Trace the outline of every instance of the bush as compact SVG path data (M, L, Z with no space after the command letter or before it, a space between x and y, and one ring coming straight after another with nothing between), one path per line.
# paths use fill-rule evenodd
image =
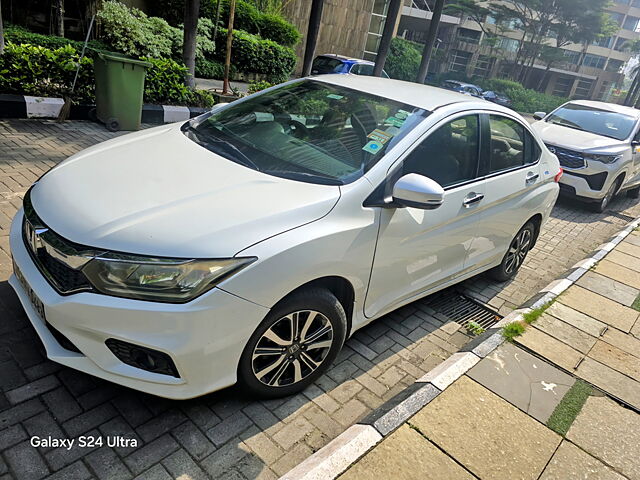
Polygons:
M269 88L274 85L266 81L254 81L249 84L248 89L248 94L252 94L265 89Z
M190 90L185 98L185 103L190 106L197 107L205 108L209 108L213 106L215 102L213 95L209 92L205 90L197 89L195 90Z
M258 24L260 37L272 40L284 46L293 47L299 42L301 35L294 25L291 24L278 15L270 14L262 14Z
M238 71L265 75L271 83L280 83L288 79L295 66L297 58L294 52L291 48L281 46L271 40L263 40L256 36L240 30L233 31L232 55L231 60ZM220 49L215 52L214 59L223 62L225 51ZM218 29L218 44L227 34L227 29Z
M542 111L549 112L568 100L567 98L550 95L538 92L532 89L526 88L519 83L511 80L503 79L486 79L478 82L478 85L487 90L492 90L504 93L512 100L512 108L517 111L523 113L532 113L536 111Z
M398 37L391 39L390 50L384 68L391 78L409 81L415 81L418 71L422 56L420 46L413 42Z
M81 102L93 100L94 94L94 82L93 63L91 59L86 57L82 59L80 71L74 92L70 93L79 60L79 52L70 45L54 49L29 44L17 45L8 41L4 53L0 58L0 92L37 96L60 97L70 96L73 100Z
M97 15L102 27L102 37L105 43L114 50L135 57L151 57L155 58L171 56L180 32L177 28L170 26L165 20L155 17L148 17L141 11L135 8L130 9L118 1L109 0L104 2Z
M44 35L31 32L22 27L12 25L6 27L4 31L5 41L14 43L15 45L27 44L45 47L51 49L55 49L69 45L73 47L78 51L82 50L84 42L56 36ZM88 41L87 49L98 50L107 50L107 45L100 41L95 40Z

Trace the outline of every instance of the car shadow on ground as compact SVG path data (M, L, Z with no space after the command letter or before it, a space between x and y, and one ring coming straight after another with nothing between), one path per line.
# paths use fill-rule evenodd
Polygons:
M621 213L639 202L638 199L633 199L622 193L613 198L609 206L601 213L595 212L589 203L567 196L560 196L550 216L557 218L567 219L567 210L574 214L570 217L572 222L583 223L593 223L595 222L612 223L607 217L614 217L627 222L634 220L634 217Z
M470 337L428 314L425 300L420 300L387 315L358 331L349 339L331 368L304 392L283 399L257 400L249 398L236 386L198 398L184 401L173 401L134 391L57 364L47 359L42 345L8 282L0 282L0 385L0 437L5 427L21 422L30 435L74 437L91 434L136 439L139 446L92 449L39 449L51 468L62 467L84 457L89 465L97 456L114 465L128 468L134 477L159 462L176 478L184 474L195 477L201 468L214 478L230 478L235 472L252 479L261 474L281 475L334 438L351 425L394 396L461 347ZM36 414L39 422L24 417Z

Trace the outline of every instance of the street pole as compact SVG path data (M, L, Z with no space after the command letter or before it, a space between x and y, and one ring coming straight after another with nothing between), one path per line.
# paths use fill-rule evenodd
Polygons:
M390 0L384 27L377 54L373 75L380 77L382 73L388 54L390 44L401 4L401 0Z
M235 10L236 0L230 0L229 11L229 16L228 29L226 51L225 64L224 68L223 89L222 95L228 95L230 87L229 83L229 79L231 58L231 54L233 35L233 29Z
M425 45L420 66L416 80L417 83L424 83L427 75L430 59L435 42L444 4L444 0L436 0L432 15Z
M305 49L303 64L302 76L310 76L313 59L314 59L317 42L321 21L323 8L324 4L324 0L312 0L311 9L309 19Z

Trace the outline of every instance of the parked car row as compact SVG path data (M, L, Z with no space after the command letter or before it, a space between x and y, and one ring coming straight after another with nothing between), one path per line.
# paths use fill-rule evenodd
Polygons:
M484 99L507 107L511 107L512 103L511 99L506 95L502 93L489 90L485 91L480 87L473 84L452 80L447 80L442 83L442 87L451 90L461 93Z
M10 238L15 270L10 281L52 360L125 386L166 397L184 400L238 383L251 394L268 398L292 394L314 382L337 356L346 339L355 331L394 309L486 271L499 282L513 278L532 248L558 197L563 165L571 172L566 183L581 192L592 176L604 173L601 189L617 191L635 186L635 153L639 122L631 113L577 101L559 108L532 126L519 114L500 104L440 88L368 76L336 74L295 80L261 91L186 122L154 128L101 143L69 158L45 174L26 194L23 207L13 221ZM581 166L557 149L570 141L574 149L589 147Z

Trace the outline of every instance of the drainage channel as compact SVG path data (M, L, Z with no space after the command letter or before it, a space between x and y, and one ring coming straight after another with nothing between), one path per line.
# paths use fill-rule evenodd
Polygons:
M496 324L502 317L495 312L489 309L480 303L462 294L454 289L448 289L440 293L434 295L427 305L444 319L456 322L466 328L472 322L486 330Z

